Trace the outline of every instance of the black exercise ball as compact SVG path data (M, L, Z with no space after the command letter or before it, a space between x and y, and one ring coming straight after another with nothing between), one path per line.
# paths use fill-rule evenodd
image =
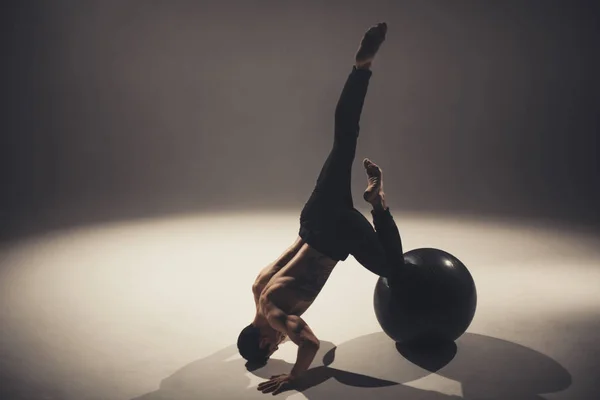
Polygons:
M389 278L381 277L377 281L374 293L374 308L377 319L384 332L397 343L405 345L438 344L453 342L467 330L474 316L477 302L477 294L474 280L466 267L459 259L444 251L432 248L421 248L404 253L405 266L397 266Z

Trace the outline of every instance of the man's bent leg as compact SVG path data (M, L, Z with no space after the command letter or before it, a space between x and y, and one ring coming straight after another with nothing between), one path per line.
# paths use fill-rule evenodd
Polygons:
M404 266L403 247L398 229L389 208L384 210L373 209L372 213L375 229L371 224L359 211L354 209L345 215L339 229L351 255L363 266L372 272L380 276L391 277L394 271L400 269Z

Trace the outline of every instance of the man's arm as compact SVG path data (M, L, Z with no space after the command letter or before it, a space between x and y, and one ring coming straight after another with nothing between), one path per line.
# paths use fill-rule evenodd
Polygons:
M287 335L298 347L297 359L295 364L290 373L290 377L294 378L306 371L309 367L319 349L320 343L310 328L303 319L298 316L292 315L288 315L276 307L272 306L267 316L267 320L273 328Z

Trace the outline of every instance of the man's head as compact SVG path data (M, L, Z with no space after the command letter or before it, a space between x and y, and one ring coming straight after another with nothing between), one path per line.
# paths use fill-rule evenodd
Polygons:
M286 339L285 335L277 331L268 325L258 326L251 324L242 330L238 338L237 344L240 355L251 363L260 364L265 364L269 358L278 348L279 344Z

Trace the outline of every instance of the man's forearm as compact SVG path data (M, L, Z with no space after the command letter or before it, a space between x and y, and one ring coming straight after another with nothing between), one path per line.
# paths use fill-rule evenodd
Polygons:
M297 359L295 364L291 371L290 375L293 377L296 377L305 372L310 366L315 356L319 349L319 344L315 342L310 341L306 341L298 347Z
M290 339L298 346L298 350L296 362L290 373L290 377L296 377L306 371L310 366L321 344L310 328L302 318L296 315L287 315L271 303L271 309L267 317L272 327L282 332L287 334Z

